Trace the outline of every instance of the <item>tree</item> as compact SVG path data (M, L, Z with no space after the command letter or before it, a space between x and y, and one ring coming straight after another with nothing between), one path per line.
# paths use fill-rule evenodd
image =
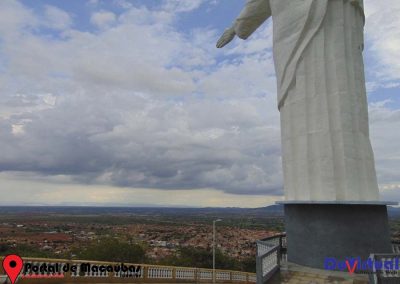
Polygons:
M179 249L178 253L173 256L168 257L160 261L161 264L175 266L191 267L206 268L212 268L212 251L203 248L189 247L183 247ZM216 269L223 269L240 270L241 267L240 262L235 259L223 254L219 249L216 249Z
M106 239L101 239L97 242L94 242L76 254L80 259L118 262L141 263L145 262L145 252L144 248L139 245L135 244L130 244L126 242L123 242L113 238L104 238Z

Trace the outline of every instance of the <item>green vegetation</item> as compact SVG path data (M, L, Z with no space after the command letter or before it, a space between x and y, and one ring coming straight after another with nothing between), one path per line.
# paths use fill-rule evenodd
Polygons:
M389 223L391 231L391 236L393 240L400 241L400 218L393 218L393 217L389 219Z
M80 250L76 250L76 258L80 259L131 263L145 263L149 262L145 255L145 247L141 245L125 242L112 238L104 238L91 244L85 248ZM173 256L169 256L159 260L157 264L163 265L189 267L212 268L212 251L207 249L191 247L182 247ZM216 251L216 268L219 269L238 270L250 272L255 272L255 258L253 257L240 261L239 261L224 254L218 249Z
M208 268L212 268L212 250L203 249L203 248L188 247L184 247L179 249L175 255L165 258L159 261L159 264L165 265L176 266L189 267ZM216 249L215 259L216 265L216 269L239 270L249 272L255 272L256 265L254 257L246 259L243 261L239 261L222 253L219 249Z
M144 263L146 260L145 253L145 249L141 246L137 244L132 244L125 242L112 238L106 238L98 240L92 243L86 247L76 252L77 258L87 260L94 260L114 262L139 263Z
M0 243L0 255L16 254L19 255L27 257L47 258L51 258L60 257L59 255L57 256L51 251L43 251L36 247L31 245L25 244L12 245L4 243Z

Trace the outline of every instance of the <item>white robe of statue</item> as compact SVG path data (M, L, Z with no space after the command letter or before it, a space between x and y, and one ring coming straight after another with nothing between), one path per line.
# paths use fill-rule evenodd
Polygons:
M379 201L379 196L373 154L369 137L368 114L362 53L363 49L363 29L365 20L362 0L249 0L232 27L227 29L216 46L223 47L236 35L243 39L247 38L268 18L272 15L273 23L274 58L278 87L278 105L281 115L282 152L285 200L293 201Z

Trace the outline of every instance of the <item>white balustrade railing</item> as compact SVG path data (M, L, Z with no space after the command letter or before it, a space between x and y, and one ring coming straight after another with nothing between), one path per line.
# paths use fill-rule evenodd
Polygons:
M212 271L208 270L201 270L197 273L199 273L199 279L202 280L211 280L213 278L213 274Z
M392 246L393 253L400 253L400 243L398 242L394 242L393 241Z
M232 279L230 280L237 281L244 281L244 282L248 280L246 279L247 275L243 273L232 272L231 275Z
M271 237L267 238L257 242L256 271L257 269L257 284L264 284L273 276L275 272L279 270L280 265L280 261L286 260L286 234L281 234Z
M372 265L372 271L368 270L369 278L369 283L373 284L384 283L400 283L400 274L396 267L395 263L399 263L398 262L400 258L400 253L395 252L391 254L371 254L369 257L374 265ZM378 261L382 265L375 265ZM389 265L385 264L389 262ZM358 272L356 269L356 273Z
M175 274L176 279L193 279L194 281L196 274L196 269L194 268L190 269L182 268L176 268L176 276Z
M276 250L270 253L265 255L262 259L262 275L265 276L273 270L279 265L278 260L278 251Z
M159 283L176 283L176 280L181 280L187 283L210 283L213 278L213 269L182 267L178 267L149 265L125 264L129 269L111 271L110 266L115 267L121 265L121 263L113 263L92 261L74 260L23 258L25 264L31 262L32 266L39 267L43 264L50 266L58 264L59 269L57 273L52 273L34 270L23 271L18 281L19 284L30 283L55 283L51 278L66 278L63 281L70 283L86 283L88 278L96 278L100 281L106 283L108 279L117 278L125 278L124 283L142 283L155 281ZM215 279L217 283L226 282L247 283L256 282L256 274L236 271L221 270L217 269L215 272ZM64 272L62 266L74 266L74 270L68 269ZM40 276L39 279L26 278L33 274L35 277ZM5 273L0 266L0 276ZM0 257L0 262L2 261L2 257Z
M72 271L71 272L71 277L79 277L80 275L80 271L81 267L80 264L75 263L77 264L76 270Z
M257 279L256 280L256 275L249 275L248 280L248 282L254 282L255 283Z
M281 235L281 239L280 244L281 242L281 248L286 249L287 249L287 239L286 235Z
M129 269L126 271L120 270L114 273L114 277L127 278L144 278L144 268L141 266L135 266L135 269Z
M276 245L277 244L273 245L272 245L268 243L264 242L258 242L257 245L257 256L261 256L265 254L267 252L271 250L271 248L275 247Z
M149 266L148 270L148 274L147 277L149 278L160 279L172 279L173 277L173 268L151 266L150 266Z
M215 276L216 280L223 280L228 281L226 280L231 280L230 277L230 272L216 271L216 275Z
M93 263L89 263L89 265L84 273L83 277L108 277L109 275L110 274L106 271L100 271L97 268L103 265L104 267L104 264ZM96 267L96 269L93 269L93 267Z

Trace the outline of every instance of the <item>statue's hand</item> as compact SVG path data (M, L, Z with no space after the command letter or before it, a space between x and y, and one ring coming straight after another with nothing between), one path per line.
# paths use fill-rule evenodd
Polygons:
M231 27L227 29L226 29L218 41L216 45L217 48L221 48L223 47L231 41L232 41L236 34L234 29L235 28Z

